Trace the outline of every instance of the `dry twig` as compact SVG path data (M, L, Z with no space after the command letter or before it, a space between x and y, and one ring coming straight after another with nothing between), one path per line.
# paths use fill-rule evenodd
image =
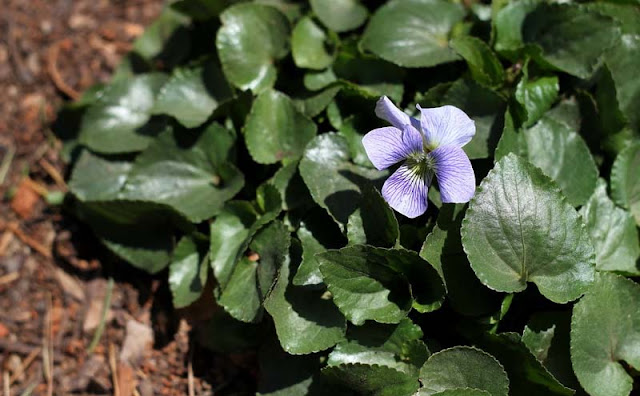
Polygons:
M0 221L0 230L5 228L10 231L24 243L42 255L47 258L52 258L52 254L50 249L46 247L39 242L27 235L21 230L16 222L4 223Z
M47 68L49 74L55 86L62 92L69 96L72 100L77 100L81 95L80 93L66 83L60 74L57 67L57 59L59 55L61 45L63 44L65 40L60 40L50 46L48 51Z

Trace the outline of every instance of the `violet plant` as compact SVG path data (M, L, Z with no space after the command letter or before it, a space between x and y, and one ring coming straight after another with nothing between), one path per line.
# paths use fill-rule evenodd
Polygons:
M55 126L72 166L68 210L86 223L113 256L167 280L175 307L207 307L208 322L194 328L198 343L215 352L257 351L260 364L256 391L261 395L572 395L615 396L632 394L640 365L640 263L640 134L638 66L640 62L640 12L633 2L584 2L396 0L369 2L354 0L265 1L176 0L140 38L109 84L88 90L80 100L63 108Z

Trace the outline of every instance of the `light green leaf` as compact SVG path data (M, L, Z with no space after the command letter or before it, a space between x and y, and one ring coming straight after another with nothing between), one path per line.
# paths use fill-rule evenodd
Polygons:
M621 206L630 210L635 219L636 223L640 226L640 174L637 169L640 169L640 143L636 142L619 153L613 165L611 173L611 186L613 199Z
M150 120L151 110L154 104L155 96L166 81L167 75L155 73L115 81L104 90L96 102L88 109L83 118L80 130L79 141L97 153L118 153L135 152L145 149L153 139L153 136L164 130L164 123L160 120Z
M185 146L176 132L168 131L160 135L135 161L121 195L129 199L136 199L168 204L184 214L193 222L199 222L218 214L226 202L238 193L244 184L244 177L229 161L233 154L234 138L228 130L215 123L207 127L192 144Z
M506 373L500 363L488 353L472 347L458 346L435 353L430 357L420 370L420 380L422 384L421 395L433 395L446 390L461 388L468 388L484 390L495 396L508 396L509 382Z
M598 169L588 147L580 135L565 124L558 122L547 116L543 118L531 128L518 134L518 153L526 158L534 165L538 167L548 176L558 183L564 194L572 205L577 206L584 204L589 198L595 189L598 175Z
M174 117L186 128L193 128L202 125L220 104L232 98L233 94L218 66L213 62L209 61L203 65L191 68L176 68L167 82L159 92L152 110L152 114L167 114Z
M522 26L522 36L525 43L538 46L541 50L540 57L555 68L581 78L589 78L602 60L603 52L614 44L620 35L620 30L615 21L611 18L589 10L577 4L543 4L527 15Z
M577 212L564 199L556 185L538 169L524 160L510 154L498 162L481 184L471 202L462 225L462 242L472 267L481 282L495 290L509 292L519 292L525 289L528 281L535 283L542 295L557 303L564 303L574 300L584 293L593 281L595 262L595 253L589 236Z
M257 93L274 85L277 76L276 61L286 56L289 50L289 36L290 32L289 21L278 9L266 5L251 3L241 3L228 8L221 14L222 27L218 31L216 39L216 45L224 73L232 84L243 90L251 90Z
M509 379L509 395L547 395L570 396L574 394L573 390L562 385L531 353L527 347L522 341L520 335L516 333L503 333L499 334L488 334L477 340L480 347L498 360L507 372Z
M419 385L417 379L407 374L392 368L378 365L352 364L343 364L335 366L328 366L322 369L322 372L330 381L344 385L358 394L376 396L407 396L411 395L418 389Z
M458 55L449 46L449 35L453 26L464 18L465 12L461 5L441 0L391 0L378 9L371 19L362 37L361 44L362 48L370 51L384 59L404 67L429 67L459 59Z
M367 17L368 13L366 7L360 4L359 0L333 0L329 1L321 0L310 0L311 6L315 14L325 26L336 32L345 32L356 28L363 24Z
M517 102L521 104L526 112L526 117L523 124L524 128L532 125L541 118L546 111L550 109L558 94L559 90L558 76L548 76L532 79L529 77L528 64L523 68L523 75L517 86L516 91L514 96Z
M274 221L257 232L249 245L249 255L241 258L234 266L227 283L220 286L220 291L216 301L233 317L244 322L257 322L262 316L262 303L271 289L278 271L288 255L290 240L289 232L281 222Z
M305 17L299 21L293 30L292 35L291 47L293 58L296 65L301 68L306 68L320 70L327 68L333 61L333 56L328 52L326 47L327 35L310 17Z
M338 80L331 68L325 69L327 70L316 72L308 72L304 74L303 83L305 88L311 91L316 91L324 88Z
M386 173L357 166L349 162L349 148L345 138L334 133L325 133L314 138L308 145L299 166L301 175L315 202L320 206L326 209L329 213L339 224L346 225L350 215L359 207L362 195L361 187L372 184L377 185L381 179Z
M350 244L366 244L379 247L393 247L398 243L399 237L399 228L397 220L393 211L378 191L372 187L365 188L361 205L349 218L347 226L347 234Z
M462 36L451 40L449 44L467 63L473 79L482 84L492 87L501 87L505 77L503 68L499 60L486 43L479 39L471 36Z
M73 169L69 183L69 189L77 198L83 201L93 201L115 199L124 185L132 164L130 162L110 160L100 157L92 153L88 150L83 150L76 162Z
M202 292L207 279L208 271L208 259L205 255L199 254L198 247L192 237L185 236L180 241L175 248L171 262L169 265L169 276L168 281L173 297L173 304L175 308L180 308L188 306L199 298Z
M324 290L310 289L292 284L293 277L302 258L299 244L294 243L291 247L289 257L283 264L279 271L278 278L272 291L264 303L265 308L273 318L278 338L283 349L289 354L308 354L327 349L344 339L346 328L346 321L344 317L332 302L328 299L323 298Z
M640 117L637 110L640 105L640 84L635 77L636 66L640 60L640 31L633 34L624 34L617 43L605 55L606 63L610 70L615 84L617 99L621 110L626 116L632 129L636 132L640 132ZM632 15L634 11L626 11Z
M339 92L343 88L341 84L335 84L313 95L296 99L294 102L301 112L308 117L315 117L324 111L327 107L334 99Z
M640 256L639 236L634 220L630 213L622 209L616 207L606 194L606 183L602 182L598 187L590 199L580 210L581 215L593 242L596 253L596 269L603 271L615 271L630 274L640 275L640 270L637 265L637 261Z
M316 134L317 128L314 122L298 111L290 99L282 93L272 90L267 90L258 96L253 105L245 123L244 131L247 147L256 163L269 164L284 160L296 159L301 156L306 145Z
M596 275L596 282L588 291L583 299L574 306L571 327L571 358L574 370L580 383L589 394L595 396L622 396L632 394L633 380L624 366L630 366L636 370L640 370L640 351L638 347L640 340L640 287L632 281L611 273L601 272Z

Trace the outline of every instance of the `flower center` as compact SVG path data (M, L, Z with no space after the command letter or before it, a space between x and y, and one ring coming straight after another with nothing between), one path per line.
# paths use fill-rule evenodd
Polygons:
M416 175L425 178L433 172L435 171L435 162L432 156L430 156L428 152L412 152L407 158L405 163L408 169L409 169Z

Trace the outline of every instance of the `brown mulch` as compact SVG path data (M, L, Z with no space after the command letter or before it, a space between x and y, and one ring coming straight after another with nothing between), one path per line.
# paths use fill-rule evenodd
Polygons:
M165 272L153 277L118 261L94 240L89 230L68 216L60 204L48 204L46 200L67 191L64 180L67 170L60 156L61 145L49 128L60 105L98 82L106 82L121 58L131 47L131 43L162 10L163 0L0 0L0 92L4 93L0 105L0 384L0 395L64 395L68 394L163 395L248 394L254 383L232 384L242 380L245 364L253 365L252 356L229 359L202 349L191 340L191 328L198 323L192 312L177 312L172 308ZM102 321L106 326L94 349L88 350ZM107 310L102 309L110 291L109 278L115 279Z

